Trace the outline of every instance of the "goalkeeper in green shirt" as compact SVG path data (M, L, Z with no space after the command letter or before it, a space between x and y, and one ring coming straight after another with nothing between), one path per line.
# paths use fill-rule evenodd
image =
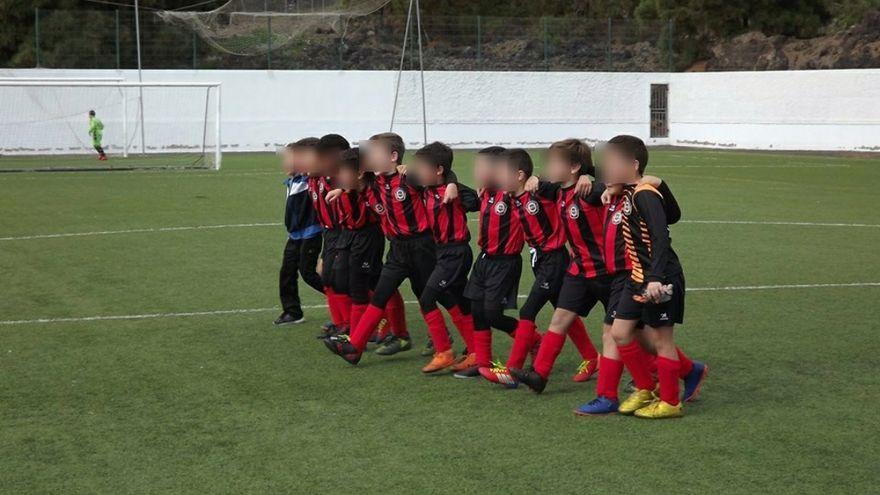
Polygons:
M89 110L89 134L92 138L92 142L93 146L99 155L99 160L106 161L107 157L102 146L102 136L104 127L102 121L96 117L96 114L94 110Z

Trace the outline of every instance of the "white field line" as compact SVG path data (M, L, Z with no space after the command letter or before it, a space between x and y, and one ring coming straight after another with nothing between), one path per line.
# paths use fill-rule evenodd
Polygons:
M181 231L208 230L232 228L277 227L283 225L278 222L257 222L250 223L211 225L164 227L115 230L45 234L0 237L0 242L71 237L82 237L142 233L177 232ZM732 220L682 220L678 223L701 224L715 224L786 226L846 227L861 228L880 228L880 224L817 222L762 221ZM469 218L470 222L479 222L477 218Z
M186 317L244 314L280 311L278 307L269 307L267 308L253 308L182 312L133 314L127 315L103 315L79 317L44 318L16 320L0 320L0 326L73 322L112 321L121 320L135 320ZM753 291L760 290L778 290L826 288L880 287L880 282L858 282L854 283L831 283L737 286L705 287L688 288L687 292ZM303 309L317 309L326 308L326 305L304 305ZM410 300L405 304L416 304L419 302ZM526 298L526 294L519 294L518 298Z

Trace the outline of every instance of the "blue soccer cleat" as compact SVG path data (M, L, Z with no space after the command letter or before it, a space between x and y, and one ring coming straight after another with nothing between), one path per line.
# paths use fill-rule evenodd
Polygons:
M708 366L701 362L697 361L693 361L693 366L692 370L684 379L684 388L682 398L682 402L691 402L697 399L699 395L702 383L708 374L709 369Z
M580 406L574 412L576 415L585 416L604 415L618 412L619 403L603 396L597 396L596 398L587 403Z

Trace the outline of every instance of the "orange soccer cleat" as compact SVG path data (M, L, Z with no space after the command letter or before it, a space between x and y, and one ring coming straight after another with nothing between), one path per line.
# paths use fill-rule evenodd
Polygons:
M455 356L453 350L450 349L445 351L435 353L431 361L420 370L426 374L440 371L456 364Z
M452 366L452 371L457 372L473 367L477 364L476 357L476 353L470 353L465 356L461 356L460 360Z

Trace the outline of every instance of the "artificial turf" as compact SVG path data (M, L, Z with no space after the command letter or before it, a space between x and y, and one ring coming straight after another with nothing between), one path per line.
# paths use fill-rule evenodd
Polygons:
M274 155L226 153L222 171L0 174L0 492L9 493L869 493L877 490L880 388L874 371L880 351L880 232L879 159L872 157L708 151L654 150L648 170L670 182L685 215L671 232L689 283L686 322L676 333L684 350L712 367L700 401L687 406L683 420L653 422L624 417L579 418L570 411L593 396L595 383L575 384L569 380L580 359L568 344L543 395L444 376L421 376L417 350L388 358L368 354L356 368L329 354L314 336L327 317L324 308L307 308L308 324L277 329L270 324L277 313L277 271L285 238L281 221L284 192ZM426 334L415 305L408 305L409 324L419 348ZM471 154L457 151L455 166L462 179L470 177ZM304 305L320 306L323 299L303 285ZM599 341L599 316L586 319L595 343ZM508 338L496 335L496 356L506 355ZM520 293L527 291L532 275L525 268ZM538 324L545 328L551 311L546 308ZM83 319L123 315L126 319Z

